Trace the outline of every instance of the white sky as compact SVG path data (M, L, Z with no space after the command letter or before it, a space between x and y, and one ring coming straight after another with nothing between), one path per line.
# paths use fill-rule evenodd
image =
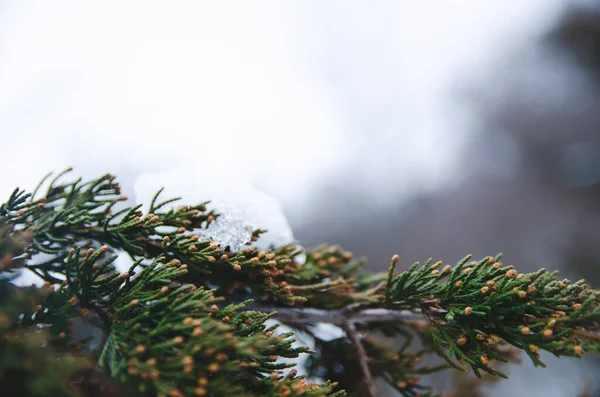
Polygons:
M433 188L457 178L458 171L452 167L468 134L473 115L452 99L450 90L487 72L501 55L551 23L555 11L564 1L531 0L483 1L437 1L185 2L155 2L13 1L0 2L0 197L7 197L16 185L31 189L45 172L74 165L77 173L92 176L109 172L130 177L179 165L208 169L215 173L246 175L255 184L301 212L303 200L323 181L345 172L355 172L355 183L367 190L377 204L400 199L410 192Z

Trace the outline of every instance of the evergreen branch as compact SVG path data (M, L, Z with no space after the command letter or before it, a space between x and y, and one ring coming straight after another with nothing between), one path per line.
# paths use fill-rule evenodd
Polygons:
M461 369L469 366L478 377L481 371L498 376L506 376L489 363L512 361L514 349L524 350L536 366L543 366L538 351L546 350L558 355L581 357L586 352L600 353L600 293L581 281L572 283L544 270L524 275L500 262L500 256L473 261L469 255L453 266L429 260L422 266L418 263L396 276L397 255L393 257L387 273L358 273L364 262L336 246L322 246L306 251L306 261L298 261L301 250L292 244L261 252L250 246L238 253L200 236L219 215L206 209L208 202L164 210L176 198L157 203L162 189L155 195L145 216L140 205L118 209L126 199L111 174L89 181L60 182L67 170L49 182L44 197L34 198L44 182L31 195L17 188L0 208L0 297L28 296L28 305L14 305L16 311L0 312L0 334L9 336L43 327L48 330L44 340L61 347L60 354L77 346L76 353L94 351L89 341L73 341L70 320L76 318L101 332L98 358L107 374L123 388L132 383L140 392L174 397L186 395L209 396L343 396L334 382L311 384L293 370L286 374L282 371L295 365L279 360L313 352L306 347L294 347L293 333L276 334L277 326L267 327L266 320L274 319L308 333L308 325L321 322L340 326L346 337L326 342L314 335L320 350L311 362L335 379L341 375L331 370L335 359L323 354L330 349L344 359L339 363L349 374L356 370L353 382L341 382L358 393L376 394L374 378L383 378L404 396L431 395L431 390L420 384L420 376L450 367ZM8 281L21 266L46 280L41 288L28 291L9 286ZM396 353L369 335L375 332L404 337L406 342ZM129 270L120 274L114 267L115 250L122 250L134 260ZM437 352L446 363L432 368L418 365L422 355ZM415 336L420 338L424 348L415 354L408 350ZM258 239L263 230L255 230L252 239Z
M419 269L414 265L409 271L395 277L392 283L393 295L388 307L404 308L409 304L418 304L434 326L433 336L439 346L447 349L449 355L442 353L447 360L452 363L451 355L462 364L471 366L477 376L481 370L500 376L505 376L488 365L490 361L501 358L494 348L501 339L527 353L535 365L543 366L538 353L542 348L558 355L580 356L586 351L598 352L598 338L597 333L600 329L600 303L597 293L581 281L572 283L567 280L558 281L556 273L548 273L543 269L535 273L525 274L519 273L511 267L502 266L498 256L484 258L478 262L473 261L466 267L469 257L462 259L453 271L447 264L440 273L437 269L440 265L427 263ZM448 277L446 284L440 281Z

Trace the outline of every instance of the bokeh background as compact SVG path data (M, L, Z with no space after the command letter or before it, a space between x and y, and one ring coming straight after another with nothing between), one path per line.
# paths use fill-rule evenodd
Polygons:
M339 244L370 261L368 271L384 270L393 253L399 253L403 266L430 257L452 262L469 253L479 256L504 252L506 262L529 272L541 266L559 270L568 278L583 277L600 286L600 3L587 0L423 1L233 2L205 3L17 1L0 0L0 197L7 197L16 186L31 189L46 172L74 166L76 173L89 178L108 172L118 175L126 194L133 194L134 181L141 176L178 167L189 170L189 185L208 183L194 175L208 172L226 178L237 175L281 202L297 239L310 247L325 242ZM588 380L596 396L600 361L546 358L549 369L535 369L527 362L510 370L511 380L490 386L491 396L576 396Z

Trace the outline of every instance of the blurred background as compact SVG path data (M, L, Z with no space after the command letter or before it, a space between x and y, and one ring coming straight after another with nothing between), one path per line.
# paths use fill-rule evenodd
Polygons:
M600 2L555 0L364 2L355 1L222 3L85 2L1 1L0 7L0 196L7 197L16 186L31 189L45 173L73 166L77 174L90 178L108 172L118 175L125 193L132 195L134 180L149 173L179 167L190 170L189 184L202 184L193 171L202 170L228 178L235 173L280 201L298 241L308 246L332 242L367 258L370 271L386 270L390 256L398 252L403 266L431 257L452 263L468 253L480 256L504 252L504 261L528 272L541 267L560 269L565 278L583 277L600 286ZM576 396L586 381L596 382L600 362L595 358L554 360L545 356L549 369L536 369L528 362L510 369L511 380L490 386L491 396ZM600 395L594 386L590 395Z

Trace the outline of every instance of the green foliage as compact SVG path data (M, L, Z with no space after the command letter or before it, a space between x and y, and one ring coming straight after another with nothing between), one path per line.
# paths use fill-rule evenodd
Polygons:
M389 307L407 308L412 304L419 304L422 312L427 315L433 325L432 336L438 352L451 366L461 368L452 360L452 356L463 365L469 365L478 377L481 370L503 377L507 377L489 365L492 360L503 362L508 361L498 350L498 345L502 341L526 352L536 366L544 366L538 352L543 349L559 356L582 356L585 351L598 352L598 335L593 332L599 331L600 307L597 293L582 281L572 283L567 280L558 281L557 272L549 273L544 269L528 274L519 273L510 266L503 266L499 258L486 257L479 261L471 261L468 255L452 270L447 265L440 272L441 263L433 264L429 262L417 270L417 265L413 265L409 270L391 280L387 299Z
M19 256L30 241L28 232L14 232L11 227L0 221L0 256L1 260L0 285L0 395L42 396L77 396L77 389L72 382L75 375L81 373L86 363L84 359L73 356L63 349L65 343L57 332L58 327L41 327L49 324L35 321L32 317L37 318L36 301L41 298L38 288L17 288L7 282L14 277L14 272L20 261L12 259Z
M387 274L360 273L363 262L338 247L323 246L307 251L306 260L299 261L299 248L290 244L271 251L258 251L250 246L238 253L202 238L199 232L220 216L207 208L208 202L166 209L173 200L160 201L158 192L145 215L140 206L127 207L114 176L106 175L92 181L61 182L62 174L47 183L41 183L32 195L17 189L0 208L0 394L43 396L95 395L222 396L343 396L345 387L352 396L374 395L374 378L385 380L404 396L433 395L421 380L422 376L450 367L504 376L492 363L513 361L516 349L525 351L535 365L542 365L538 352L543 349L559 355L580 357L585 352L598 353L599 304L597 292L582 282L571 283L543 270L523 275L491 256L474 263L467 256L454 267L430 261L395 275L396 256ZM325 341L310 330L315 322L327 322L342 328L346 337ZM300 354L311 354L308 372L330 380L322 384L309 382L288 359L297 359ZM296 344L294 333L281 333L273 318L315 339L316 352ZM32 272L45 282L41 287L17 288L9 282L22 271ZM130 270L120 273L114 266L118 254L132 258ZM443 358L433 366L422 364L432 352ZM404 340L393 349L378 336ZM36 196L45 187L44 196ZM253 233L257 240L262 231Z

